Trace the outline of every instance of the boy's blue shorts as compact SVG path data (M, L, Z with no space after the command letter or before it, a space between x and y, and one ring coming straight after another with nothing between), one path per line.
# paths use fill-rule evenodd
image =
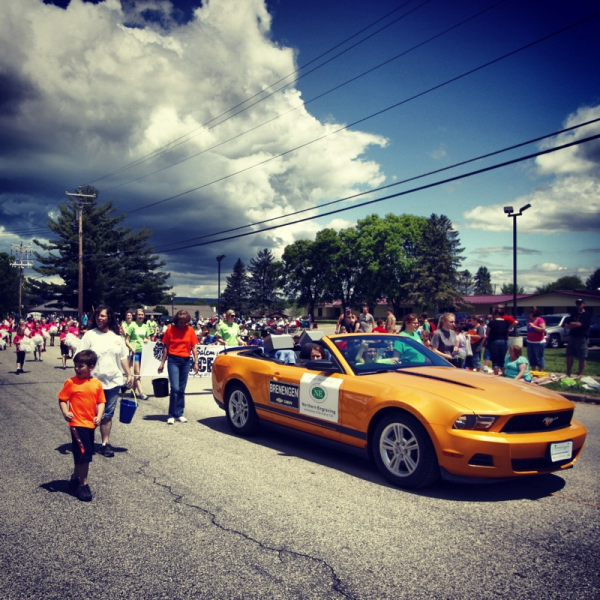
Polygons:
M135 352L133 355L133 361L141 363L141 359L142 353L140 352Z
M95 429L80 427L71 427L72 445L72 451L75 464L91 463L94 450L94 439Z

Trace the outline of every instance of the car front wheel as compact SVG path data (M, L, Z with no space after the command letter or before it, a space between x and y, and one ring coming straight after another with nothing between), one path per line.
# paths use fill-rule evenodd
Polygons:
M376 427L373 440L373 458L379 470L386 478L397 486L411 489L424 487L434 484L439 478L440 474L434 447L426 431L416 418L399 412L385 417Z
M246 436L252 435L257 430L258 419L252 399L247 389L240 384L234 384L228 390L226 396L226 417L229 425L233 432L239 435Z

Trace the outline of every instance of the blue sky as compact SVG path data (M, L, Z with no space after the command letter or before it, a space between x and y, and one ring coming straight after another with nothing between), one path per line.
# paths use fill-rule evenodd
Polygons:
M21 240L44 239L42 227L66 191L88 181L100 189L100 200L112 200L127 216L129 225L151 227L178 295L213 296L216 291L216 254L226 254L225 274L239 256L245 263L265 246L279 256L285 245L328 226L348 227L369 213L448 214L458 230L465 250L464 269L489 268L497 285L512 281L512 220L504 216L502 206L533 205L519 220L519 283L529 291L560 276L578 274L584 279L599 266L600 189L599 144L595 142L370 206L323 218L315 208L311 222L176 252L167 245L211 233L282 215L442 168L600 116L599 16L428 94L424 92L600 11L597 2L438 0L405 2L342 0L212 0L199 7L199 2L124 1L43 3L39 0L0 1L5 17L0 27L4 89L0 119L0 206L0 251ZM381 21L331 53L328 58L390 23L384 30L257 105L217 126L213 119L384 17ZM537 144L393 189L399 191L535 152L543 145ZM187 142L133 168L103 177L193 131ZM544 148L599 132L597 124L545 143ZM310 100L402 53L407 54L317 100ZM419 94L423 95L372 118L367 117ZM431 38L471 17L470 21L427 43ZM332 135L337 129L364 118L360 124ZM293 152L288 151L327 134L325 138Z

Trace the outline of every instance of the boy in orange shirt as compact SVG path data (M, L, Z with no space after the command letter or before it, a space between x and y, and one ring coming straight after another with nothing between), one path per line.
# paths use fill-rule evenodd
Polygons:
M96 353L90 350L84 350L75 355L73 360L76 376L67 380L58 395L60 410L70 427L72 439L72 450L75 464L74 471L69 483L70 488L81 501L92 501L92 495L88 482L88 472L94 449L94 438L95 428L100 424L105 408L105 398L102 386L99 380L92 378L91 374L98 360Z

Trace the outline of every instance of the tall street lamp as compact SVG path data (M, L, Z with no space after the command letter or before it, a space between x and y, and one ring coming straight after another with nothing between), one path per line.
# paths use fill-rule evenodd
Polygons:
M224 255L217 255L216 259L218 263L218 291L217 314L217 324L219 321L221 312L220 311L220 284L221 268L221 264L222 260L227 257Z
M521 216L523 212L531 207L530 203L520 208L518 212L513 212L513 206L508 206L504 207L504 213L509 217L513 217L513 317L517 318L517 217Z

